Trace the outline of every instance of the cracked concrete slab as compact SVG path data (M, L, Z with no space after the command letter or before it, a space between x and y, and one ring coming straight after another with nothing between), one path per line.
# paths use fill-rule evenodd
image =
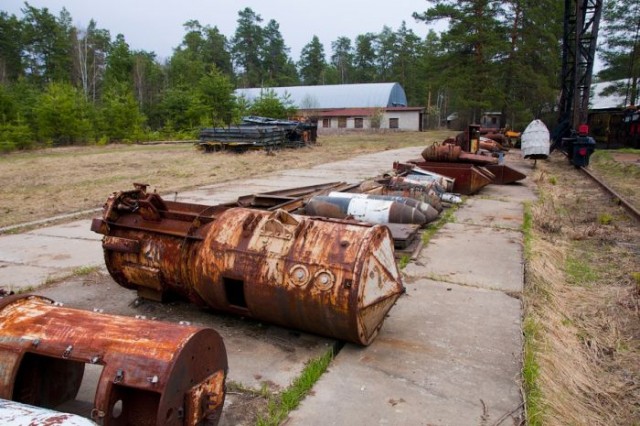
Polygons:
M523 290L524 270L522 240L522 234L515 231L455 223L448 223L432 238L417 262L407 265L404 271L410 277L424 276L449 282L518 293Z
M492 227L516 230L520 230L523 222L524 210L522 203L515 201L500 201L491 199L479 198L470 198L455 212L456 223L471 224L488 227Z
M422 278L406 282L407 291L391 312L378 337L368 348L347 344L298 409L291 413L288 425L446 424L451 425L492 424L504 415L513 412L514 419L520 415L520 384L521 354L520 301L501 292L438 282Z
M74 239L97 240L102 240L102 235L94 233L90 228L91 224L91 220L79 220L63 224L41 228L25 233L28 235L48 236L61 238Z

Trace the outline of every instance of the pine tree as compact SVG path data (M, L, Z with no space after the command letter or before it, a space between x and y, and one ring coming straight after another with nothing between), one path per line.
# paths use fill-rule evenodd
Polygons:
M248 7L238 13L238 24L233 38L231 42L232 47L231 50L233 56L240 82L241 87L260 87L263 83L263 68L262 53L264 36L262 27L260 25L262 18Z
M314 35L309 43L303 47L298 65L303 83L307 85L318 85L325 84L325 72L327 65L325 57L324 48L318 37Z
M606 2L603 15L604 26L604 41L600 48L600 55L605 63L605 68L597 75L605 81L622 80L617 84L612 84L604 93L616 93L624 97L627 104L637 105L639 100L640 78L640 3L632 0L611 0Z
M353 70L353 64L354 56L351 41L348 37L341 36L332 43L332 47L333 53L331 57L331 63L336 70L339 76L339 83L343 84L350 83L351 77Z

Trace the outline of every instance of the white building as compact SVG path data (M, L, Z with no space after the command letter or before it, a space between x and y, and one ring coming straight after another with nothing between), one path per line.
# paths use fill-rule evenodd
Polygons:
M318 118L318 133L337 131L356 130L374 128L413 131L422 131L422 119L425 108L419 107L407 107L406 95L400 83L368 83L366 84L353 84L310 86L301 86L266 88L238 89L234 92L236 96L246 98L249 102L260 97L265 90L272 91L281 99L286 99L296 106L299 114Z

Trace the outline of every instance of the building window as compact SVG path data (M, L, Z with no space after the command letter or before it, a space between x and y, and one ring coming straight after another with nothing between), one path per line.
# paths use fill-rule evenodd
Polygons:
M322 123L322 127L325 128L330 128L331 126L331 119L329 118L323 118Z
M347 118L345 117L339 117L338 120L338 128L346 128L347 126Z
M358 117L354 118L354 128L359 128L359 129L363 128L363 118L361 117Z
M398 129L399 127L399 118L389 118L389 128L392 129Z

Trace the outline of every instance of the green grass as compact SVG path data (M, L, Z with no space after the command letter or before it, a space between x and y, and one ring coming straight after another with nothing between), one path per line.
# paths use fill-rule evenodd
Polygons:
M409 263L411 259L409 255L405 254L398 260L398 266L401 270L405 268Z
M599 276L597 272L589 265L589 259L575 256L568 256L565 262L564 268L569 283L574 285L587 286L598 280Z
M531 245L532 247L532 241L533 221L533 217L530 203L526 202L524 205L524 212L522 228L524 247L524 254L525 260L530 259L532 252Z
M440 229L446 224L455 222L455 218L454 213L458 209L458 205L452 205L442 214L438 220L429 224L425 229L422 235L422 240L425 245L427 245L431 239L437 232Z
M81 276L85 276L97 271L100 269L100 266L94 266L96 265L92 266L82 266L74 269L72 273L72 276L76 276L77 277Z
M527 422L528 426L538 426L543 424L544 405L542 395L538 385L539 373L539 366L535 356L538 351L538 343L540 331L538 325L532 318L528 317L524 321L523 327L524 343L523 376Z
M597 221L602 225L608 225L612 223L613 221L613 216L607 213L602 213L598 215Z
M286 390L280 394L271 396L268 403L268 413L266 417L259 417L256 424L259 426L276 426L281 424L287 417L289 413L296 408L327 369L334 356L333 349L330 349L323 355L308 362L305 368L299 377L295 379L291 385Z

